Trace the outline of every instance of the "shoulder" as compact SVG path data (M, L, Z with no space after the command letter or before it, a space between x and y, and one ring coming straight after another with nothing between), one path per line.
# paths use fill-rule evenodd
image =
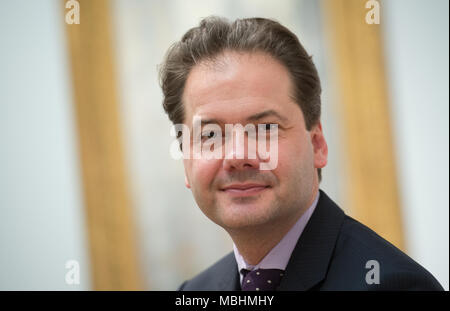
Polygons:
M238 276L237 271L237 265L234 257L234 253L230 251L230 253L223 257L211 266L200 273L191 279L184 282L178 289L184 291L216 290L233 290L229 287L234 284L235 278Z
M358 290L442 290L443 288L433 276L424 268L403 252L366 226L348 216L345 216L336 244L328 274L329 283L346 288Z

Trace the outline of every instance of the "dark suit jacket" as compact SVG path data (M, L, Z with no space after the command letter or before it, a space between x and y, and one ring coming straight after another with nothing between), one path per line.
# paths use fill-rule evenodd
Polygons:
M284 277L277 289L284 291L319 290L444 290L438 282L430 273L405 254L364 225L346 215L322 190L317 206L297 243L286 268ZM218 290L223 291L240 290L239 275L236 261L232 251L216 263L192 279L183 283L178 290ZM366 263L370 260L376 260L379 264L379 284L367 284L366 279L366 273L372 278L373 266L366 267Z

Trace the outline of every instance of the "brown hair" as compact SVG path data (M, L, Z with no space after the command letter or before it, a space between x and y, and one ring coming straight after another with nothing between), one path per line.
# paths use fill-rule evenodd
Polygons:
M210 16L203 19L198 27L192 28L184 34L181 40L170 47L160 70L160 83L164 94L163 106L171 121L175 124L184 123L184 110L182 100L185 84L189 73L196 64L206 60L213 60L222 53L227 50L242 52L252 52L259 51L267 53L282 63L288 70L293 83L293 97L300 107L304 117L307 131L320 121L321 103L320 97L321 91L320 80L315 66L311 58L301 44L296 35L276 21L263 18L254 18L238 19L232 23L221 17ZM319 180L321 179L321 170L318 168Z

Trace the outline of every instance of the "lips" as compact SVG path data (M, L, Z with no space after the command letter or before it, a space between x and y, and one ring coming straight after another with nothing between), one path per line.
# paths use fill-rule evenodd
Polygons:
M222 191L232 196L250 196L259 194L271 187L269 185L252 183L247 183L245 184L233 184L222 188L221 191Z

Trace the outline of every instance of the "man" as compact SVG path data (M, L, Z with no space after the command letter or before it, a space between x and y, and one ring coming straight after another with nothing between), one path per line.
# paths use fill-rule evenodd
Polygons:
M198 205L205 215L228 232L234 243L234 250L205 271L181 285L180 290L439 290L443 289L432 275L406 255L365 226L347 216L319 187L322 167L326 165L328 152L320 121L320 81L314 64L294 34L275 21L259 18L237 20L232 24L221 18L209 17L202 20L199 26L191 29L169 51L160 72L164 99L163 106L173 124L183 124L189 131L183 131L182 149L192 150L207 139L214 139L227 146L219 151L219 157L192 156L190 150L184 160L186 186L191 189ZM276 153L270 152L270 158L250 155L250 141L276 140ZM240 139L230 140L226 134L230 124L267 129L263 136L249 135L250 131ZM264 170L260 166L276 157L276 165ZM201 127L200 140L189 135L197 126ZM237 137L237 130L233 126L231 138Z

